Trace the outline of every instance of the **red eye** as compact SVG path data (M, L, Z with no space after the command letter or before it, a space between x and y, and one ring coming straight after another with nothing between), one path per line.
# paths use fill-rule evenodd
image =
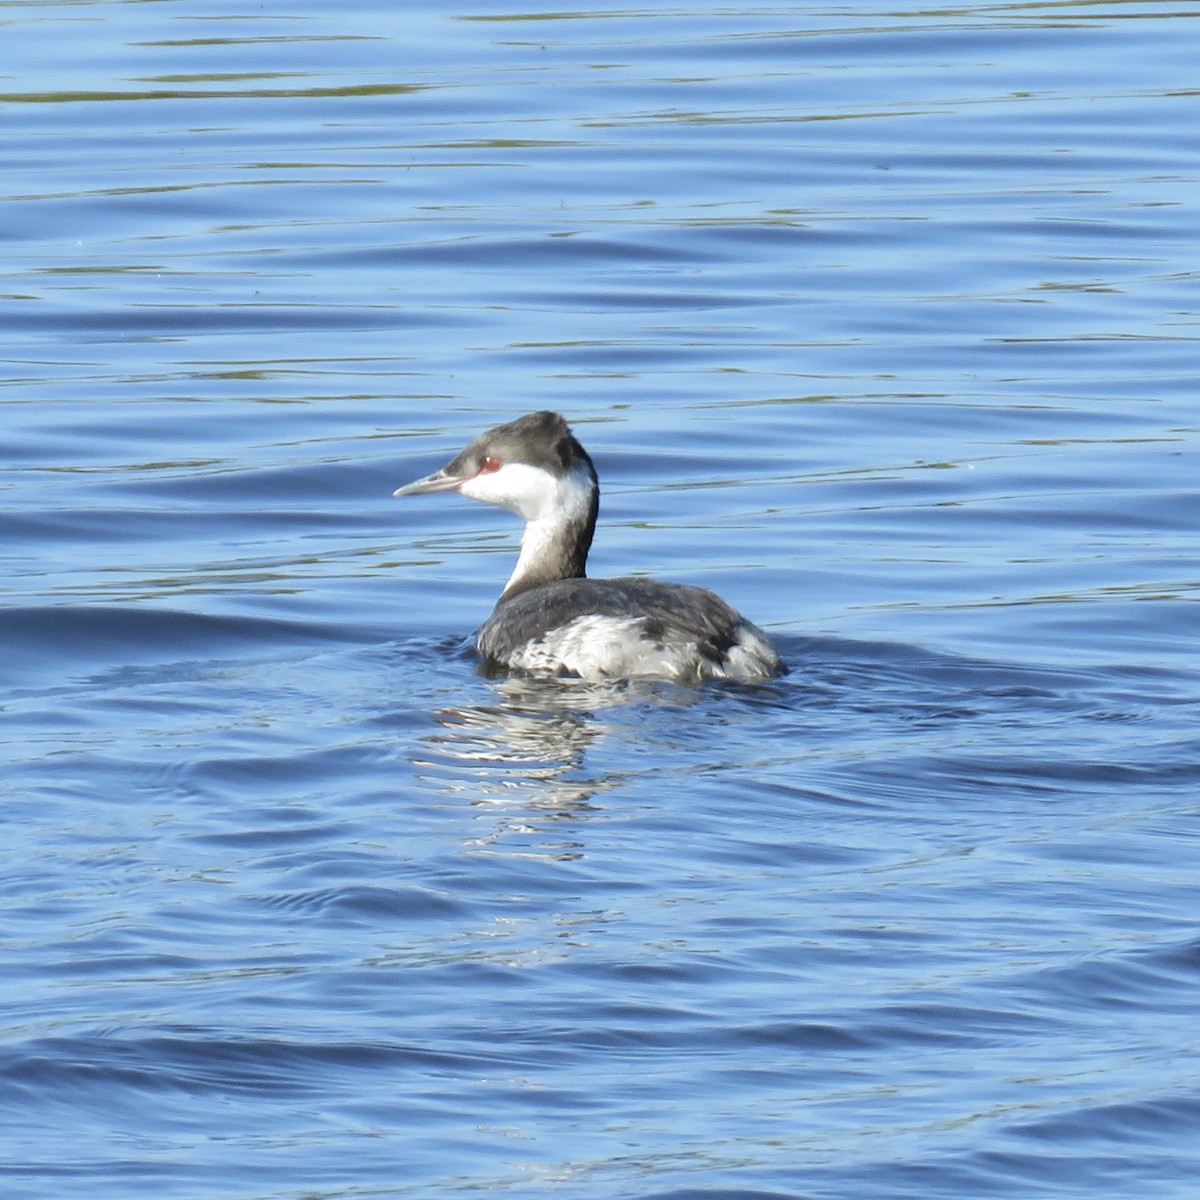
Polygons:
M501 461L494 456L488 455L481 460L479 466L480 473L491 473L501 468Z

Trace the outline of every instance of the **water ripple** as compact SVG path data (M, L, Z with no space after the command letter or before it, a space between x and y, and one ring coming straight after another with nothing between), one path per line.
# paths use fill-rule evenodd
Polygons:
M4 689L0 1089L7 1198L466 1196L939 1198L1043 1196L1191 1200L1196 1188L1196 819L1195 150L1196 21L1162 5L1073 4L892 13L785 5L444 13L437 7L302 3L286 12L112 3L6 9L4 286L0 288ZM478 675L470 641L512 567L516 522L453 498L407 507L389 496L495 422L543 406L565 411L596 459L606 488L592 568L710 585L771 631L791 670L761 688L495 680Z

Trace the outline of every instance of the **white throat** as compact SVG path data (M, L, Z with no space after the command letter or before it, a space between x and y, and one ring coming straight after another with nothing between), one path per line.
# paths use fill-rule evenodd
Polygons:
M564 540L578 536L578 530L586 528L596 486L593 476L582 463L559 478L542 468L520 463L510 463L491 473L477 476L461 486L460 491L465 496L505 508L524 518L526 523L517 562L506 586L506 591L538 569L540 563L560 556Z

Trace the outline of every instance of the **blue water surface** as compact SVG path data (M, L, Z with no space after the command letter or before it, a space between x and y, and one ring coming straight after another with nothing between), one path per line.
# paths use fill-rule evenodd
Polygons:
M1200 1191L1200 776L1198 300L1200 10L1153 0L888 9L875 4L517 8L500 4L84 2L0 5L0 361L0 717L0 1114L0 1172L5 1200L286 1200L548 1195L615 1200L958 1200L965 1197L1193 1200ZM773 635L791 670L762 687L483 679L470 644L512 567L515 521L456 497L390 498L490 425L542 406L563 411L595 458L605 487L593 574L642 573L714 587Z

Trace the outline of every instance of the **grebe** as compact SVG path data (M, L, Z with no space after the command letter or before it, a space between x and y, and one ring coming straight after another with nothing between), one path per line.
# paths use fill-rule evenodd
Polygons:
M784 667L765 634L716 595L702 588L633 577L599 580L584 577L597 516L600 490L593 463L560 414L541 410L481 434L442 469L394 491L397 497L450 491L512 511L526 522L517 564L492 613L477 634L477 647L487 667L539 674L571 674L590 680L640 678L761 680L779 674Z

